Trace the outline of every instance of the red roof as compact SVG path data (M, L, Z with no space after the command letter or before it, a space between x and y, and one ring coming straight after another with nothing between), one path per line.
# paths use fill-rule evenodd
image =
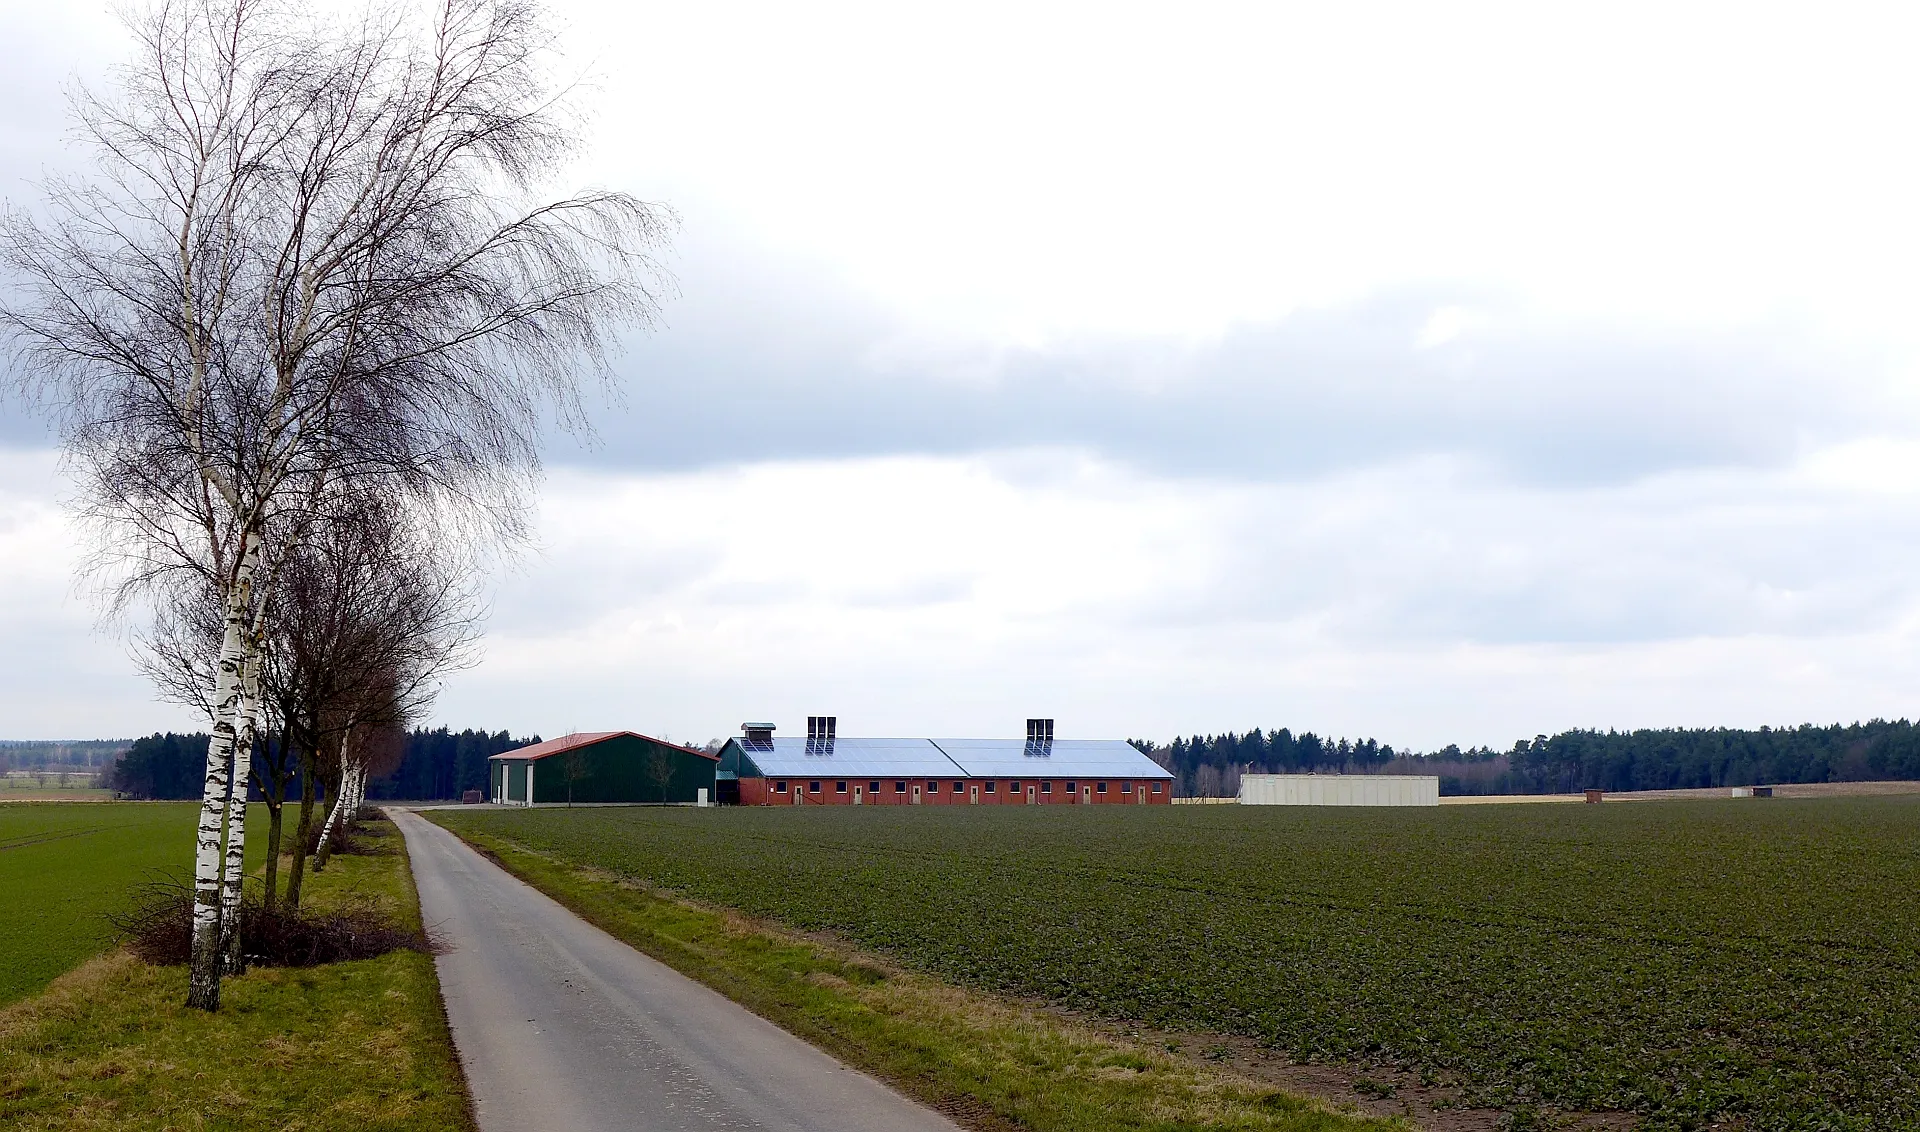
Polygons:
M628 736L663 745L719 761L719 755L629 731L607 731L570 734L492 756L491 759L539 759L597 743L612 738Z

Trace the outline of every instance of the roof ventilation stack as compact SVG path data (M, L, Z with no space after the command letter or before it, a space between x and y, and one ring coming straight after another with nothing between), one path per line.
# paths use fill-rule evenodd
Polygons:
M810 755L828 755L832 754L837 726L837 717L829 716L809 716L806 753Z
M1026 722L1026 740L1024 753L1028 756L1050 756L1054 733L1054 719L1045 719L1029 718Z
M748 722L741 725L744 737L743 746L749 750L768 752L773 751L773 733L776 725L769 723L763 723Z

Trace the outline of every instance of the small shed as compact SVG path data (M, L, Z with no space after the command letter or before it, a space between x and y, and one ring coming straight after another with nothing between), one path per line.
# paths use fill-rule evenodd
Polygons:
M536 805L643 803L694 803L712 799L719 756L628 731L572 734L491 757L489 797L497 804Z

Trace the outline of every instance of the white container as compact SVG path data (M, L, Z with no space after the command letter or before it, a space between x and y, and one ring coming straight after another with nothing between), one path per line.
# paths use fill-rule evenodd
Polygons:
M1248 805L1325 806L1437 806L1439 802L1439 780L1437 776L1387 775L1284 775L1250 774L1241 777L1238 802Z

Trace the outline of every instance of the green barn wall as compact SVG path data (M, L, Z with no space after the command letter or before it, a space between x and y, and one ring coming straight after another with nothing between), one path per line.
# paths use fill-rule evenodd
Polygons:
M543 805L564 805L569 799L569 755L577 755L577 776L572 784L571 800L577 803L648 802L696 802L701 788L713 799L716 761L711 758L639 736L617 736L583 747L535 760L535 803ZM649 769L656 754L663 760L667 773L664 791ZM523 790L515 800L525 798Z

